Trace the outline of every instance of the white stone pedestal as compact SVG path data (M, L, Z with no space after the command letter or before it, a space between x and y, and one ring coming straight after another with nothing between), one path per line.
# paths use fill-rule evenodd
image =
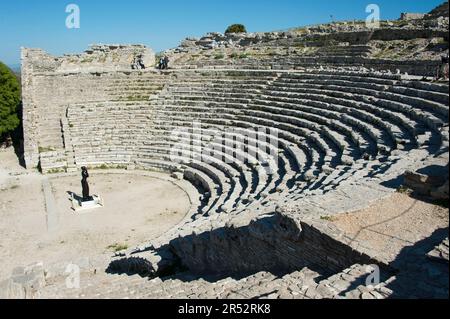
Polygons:
M80 199L75 198L74 194L73 193L71 197L72 205L72 209L77 212L81 212L85 211L104 207L104 203L102 198L100 196L94 195L92 196L92 200L88 201L83 201Z

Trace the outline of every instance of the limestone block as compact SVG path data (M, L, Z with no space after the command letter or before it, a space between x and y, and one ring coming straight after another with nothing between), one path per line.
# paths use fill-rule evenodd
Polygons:
M426 175L415 172L407 171L404 174L404 180L403 184L407 187L422 195L430 195L432 191L437 197L441 196L445 196L446 191L448 195L448 182L445 181L446 177L444 176L438 176Z
M177 180L183 180L184 178L184 174L180 172L176 172L172 173L171 177Z

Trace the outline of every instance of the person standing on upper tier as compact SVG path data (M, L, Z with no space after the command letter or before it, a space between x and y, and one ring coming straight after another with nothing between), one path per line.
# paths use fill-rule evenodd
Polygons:
M169 60L168 56L165 56L164 59L164 68L167 69L169 68Z

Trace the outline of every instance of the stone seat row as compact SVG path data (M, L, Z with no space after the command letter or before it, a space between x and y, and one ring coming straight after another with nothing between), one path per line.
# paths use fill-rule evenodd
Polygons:
M90 150L89 153L91 152Z
M207 154L213 154L223 161L233 166L239 173L231 174L231 178L239 177L240 173L244 185L250 185L254 192L259 193L267 186L263 182L270 179L269 175L276 175L278 170L278 163L270 155L266 153L267 149L272 148L270 153L277 157L279 149L265 142L252 137L248 137L248 143L239 137L240 132L235 131L232 135L219 132L220 127L210 125L208 129L203 129L202 134L187 132L178 133L176 137L167 136L169 127L157 128L153 134L152 141L144 142L145 145L164 144L172 147L171 151L177 150L177 146L172 143L177 142L180 146L180 154L186 146L192 146L194 139L199 141L207 135L212 134L216 135L223 135L220 140L212 139L207 139L201 142L197 142L193 148L203 146L201 151ZM247 173L251 171L258 178L258 182L254 186L251 175ZM172 139L173 142L165 142ZM259 143L258 147L255 143Z
M284 105L286 108L272 106L269 102L269 107L260 100L255 100L254 104L242 105L239 110L230 108L229 113L234 114L239 118L242 115L248 115L257 117L261 116L276 119L281 123L286 122L294 123L305 128L314 130L326 135L336 144L341 152L347 152L349 144L349 140L358 147L363 147L362 154L369 150L369 145L373 145L373 143L363 141L361 137L355 134L352 127L346 126L338 121L333 121L328 118L321 118L322 114L307 113L297 109L287 107L290 105ZM201 105L197 107L196 103L186 103L185 99L166 102L164 103L169 103L179 105L178 107L165 104L165 110L175 112L190 112L190 116L194 112L207 112L205 113L198 113L204 115L210 113L213 118L216 111L222 111L224 107L228 107L229 103L225 104L219 102L207 101L202 100ZM388 142L378 148L389 151ZM220 109L216 109L215 105L220 105ZM381 140L374 137L375 141ZM367 131L372 132L368 128Z
M203 121L206 123L216 123L225 127L234 127L238 126L247 127L252 127L255 131L259 131L263 130L270 133L275 128L277 129L278 137L282 137L287 133L292 134L291 140L297 140L301 137L314 143L323 155L324 153L328 161L331 161L331 158L337 155L330 146L323 138L319 133L315 132L315 134L309 130L297 127L289 124L281 125L277 122L269 119L257 118L253 116L241 115L239 117L227 113L221 114L221 118L217 118L217 114L212 114L207 117L203 117ZM180 125L183 126L189 125L189 117L186 123L186 115L177 115ZM163 124L173 120L172 112L169 111L169 117L161 119ZM193 115L186 113L187 117Z
M123 154L124 152L119 150L121 147L125 147L125 145L117 145L114 149L107 145L103 145L102 146L100 142L96 143L86 143L83 145L75 145L75 157L77 158L77 162L85 164L94 162L103 161L107 163L123 163L130 162L131 152ZM147 153L151 154L155 152L155 148L151 151L147 149ZM263 178L260 176L261 184L264 185L262 182ZM83 137L81 140L85 140ZM252 162L256 162L256 158L255 160Z
M383 90L388 89L393 90L402 95L417 97L432 100L439 103L448 104L449 98L445 91L448 90L448 86L433 83L418 81L406 81L399 79L388 79L376 77L366 77L359 75L349 75L314 73L302 73L302 74L286 76L284 78L299 80L309 80L313 81L318 80L328 80L330 84L339 84L351 82L354 86L354 82L358 82L358 87L373 88L377 88Z
M323 81L321 80L292 80L281 77L275 85L278 87L303 88L307 87L318 88L340 91L343 91L364 96L371 96L376 98L385 99L398 102L405 103L411 106L416 107L429 113L439 115L443 117L448 116L448 105L418 97L414 97L410 95L404 95L399 93L387 92L391 86L385 87L375 85L367 85L363 86L359 82L355 83L350 81L328 80Z
M447 109L444 105L443 108L443 110L449 109L448 108L447 106ZM205 92L201 92L201 95L204 96L205 94ZM282 84L279 85L281 86L286 86L284 83ZM444 113L448 112L447 111L443 111L443 114ZM434 121L431 125L434 125ZM439 123L439 121L436 122ZM287 91L286 89L285 91ZM325 90L324 92L326 92ZM423 115L422 117L424 117ZM431 121L430 119L429 121Z
M287 132L280 132L278 139L279 144L290 154L293 154L295 162L300 174L305 167L314 167L319 164L322 160L323 155L321 150L317 148L312 139L310 140L301 141L298 136ZM204 123L209 127L217 129L227 129L231 123L234 129L239 128L243 129L242 135L246 136L246 134L250 136L259 129L264 129L269 132L270 127L264 127L244 121L234 121L233 123L227 122L227 119L215 119ZM157 129L164 131L170 131L182 127L189 127L189 123L184 122L184 118L180 118L177 122L169 122L163 119ZM250 130L249 134L245 133ZM270 135L266 138L270 139ZM252 145L256 145L254 141ZM298 142L300 146L297 145Z
M334 91L330 89L308 87L303 89L299 88L295 89L295 92L290 91L288 95L286 93L277 91L268 95L272 100L274 96L278 101L281 96L284 100L301 99L308 98L309 100L325 102L332 104L334 101L338 105L345 106L350 105L354 110L363 109L364 111L371 112L380 116L380 120L385 120L400 128L397 132L406 132L397 136L397 139L409 139L414 144L413 138L427 130L432 130L435 134L440 135L440 131L444 123L441 119L437 119L433 116L429 117L425 114L406 104L385 99L379 99L368 96L357 95L341 91Z
M306 156L302 154L303 155L298 156L298 158L301 158L302 163L301 165L303 166L305 165L304 162L303 158L307 158L306 157ZM287 146L288 144L287 148L293 146L293 144L289 144L289 142L284 142ZM318 158L314 160L314 162L318 162L319 160L319 158ZM328 171L328 173L333 170L329 169ZM292 152L287 152L290 154L294 153L291 151ZM312 148L306 148L309 150ZM163 121L164 123L167 121ZM239 123L235 123L233 124L237 124ZM317 158L319 156L318 154ZM308 174L305 175L308 176ZM313 161L312 159L311 161ZM320 172L320 169L319 170Z
M326 275L322 272L314 271L306 267L282 276L278 276L264 271L238 278L209 275L207 278L200 278L186 273L182 273L172 277L150 279L136 275L98 275L94 277L88 274L82 273L81 277L83 281L89 283L80 290L71 290L66 287L64 280L55 280L53 284L46 286L41 292L42 298L57 298L116 299L126 298L143 299L261 299L269 298L276 299L385 299L394 295L394 291L389 288L391 283L396 278L383 273L380 284L368 287L366 281L372 273L373 269L370 265L355 264L336 273Z

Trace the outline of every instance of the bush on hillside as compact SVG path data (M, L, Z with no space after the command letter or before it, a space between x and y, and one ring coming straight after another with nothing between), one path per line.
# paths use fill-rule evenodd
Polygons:
M233 33L246 33L247 31L245 26L241 24L234 24L230 26L229 26L225 32L226 34Z

